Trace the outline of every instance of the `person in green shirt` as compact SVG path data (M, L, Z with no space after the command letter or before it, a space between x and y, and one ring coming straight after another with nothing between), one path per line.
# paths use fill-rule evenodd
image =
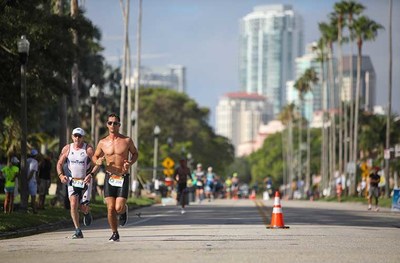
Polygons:
M6 195L5 197L4 206L4 213L9 213L9 214L13 211L14 199L14 194L15 184L16 186L15 180L17 177L19 173L19 169L18 165L19 161L17 157L12 157L10 161L7 166L3 167L1 170L2 173L5 178L5 186L4 190Z

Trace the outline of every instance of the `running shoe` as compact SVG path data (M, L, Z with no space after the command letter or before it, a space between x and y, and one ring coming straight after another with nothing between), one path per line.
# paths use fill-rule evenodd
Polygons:
M81 230L79 229L78 228L72 236L72 239L79 239L83 238L83 234Z
M93 220L92 214L89 212L86 214L84 214L83 221L84 225L86 226L90 226Z
M117 232L113 232L112 236L110 237L109 242L119 242L119 233Z
M125 204L125 212L119 216L119 224L121 227L125 226L128 221L128 206L129 205Z
M181 214L185 214L186 213L185 209L181 209Z

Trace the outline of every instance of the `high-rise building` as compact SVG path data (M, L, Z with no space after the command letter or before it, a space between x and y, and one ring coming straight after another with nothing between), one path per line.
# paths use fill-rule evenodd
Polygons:
M374 68L371 60L369 56L362 56L362 61L360 75L360 109L371 111L373 110L374 106L376 106L376 78ZM342 101L349 101L352 95L353 101L356 93L357 71L357 56L353 56L352 61L353 67L351 67L350 56L343 56L343 80L342 97ZM352 71L353 80L352 78L353 83L352 88L353 93L351 96L351 90L350 86L351 80L351 73Z
M186 93L186 70L184 66L180 65L169 65L165 67L141 67L140 78L140 85L143 87L155 87L172 89L179 92Z
M295 59L295 81L291 81L287 82L287 102L289 103L294 102L297 106L299 103L298 91L294 89L294 82L304 75L306 70L312 68L317 74L318 81L315 83L310 83L311 90L303 96L304 100L302 106L302 116L311 122L314 112L322 110L324 103L326 108L328 104L328 94L323 94L323 87L320 62L317 59L317 54L315 50L316 42L307 45L305 51L304 55ZM327 68L326 64L325 62L324 69ZM322 102L324 98L325 102Z
M222 136L224 136L230 139L236 150L236 154L238 154L237 150L240 144L247 143L252 143L255 141L260 125L267 122L269 109L267 102L265 97L255 93L235 92L225 94L221 99L220 99L216 109L216 133Z
M253 12L242 18L240 22L240 49L239 70L240 84L241 90L250 93L256 93L267 97L273 105L271 115L277 116L285 103L285 89L286 81L294 79L294 66L295 58L301 55L303 51L303 45L302 20L300 16L296 14L290 5L266 5L255 7Z

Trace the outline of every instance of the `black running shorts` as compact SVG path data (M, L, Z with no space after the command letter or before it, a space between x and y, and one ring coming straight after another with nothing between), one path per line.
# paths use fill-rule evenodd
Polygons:
M104 196L107 197L115 197L115 198L119 197L128 198L129 190L129 174L126 174L122 177L124 177L124 181L122 187L120 187L114 186L109 183L109 179L111 175L110 173L106 172L104 187Z

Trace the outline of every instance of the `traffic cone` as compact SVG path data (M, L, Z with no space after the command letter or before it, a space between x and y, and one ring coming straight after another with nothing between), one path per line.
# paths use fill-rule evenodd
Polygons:
M256 192L254 191L253 190L249 198L251 200L255 200L256 198Z
M271 222L269 226L266 228L271 229L286 229L290 227L284 225L284 223L282 209L280 202L280 196L278 191L276 191L275 196L274 204L272 213Z

